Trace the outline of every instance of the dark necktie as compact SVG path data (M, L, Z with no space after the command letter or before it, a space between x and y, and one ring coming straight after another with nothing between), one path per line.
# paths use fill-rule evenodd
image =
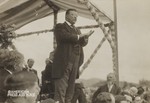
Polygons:
M78 36L79 34L79 33L76 27L72 24L70 25L72 29L73 27L73 29L77 34Z
M74 46L74 52L76 55L80 55L80 46L81 45L77 44L75 45ZM75 31L76 35L79 35L80 34L76 27L72 24L73 25L70 25L73 30Z

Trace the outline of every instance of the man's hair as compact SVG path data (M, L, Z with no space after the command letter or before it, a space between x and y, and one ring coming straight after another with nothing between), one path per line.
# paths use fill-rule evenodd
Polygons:
M141 95L142 93L143 95L144 91L143 87L139 86L141 87L138 87L138 93L137 94Z
M115 98L115 103L120 103L122 101L126 101L126 97L122 95L116 95Z
M38 78L34 73L26 71L20 71L15 73L11 75L10 75L5 79L4 84L6 89L9 90L24 90L33 86L34 86L35 82L38 82Z
M67 15L71 12L69 11L76 11L77 13L77 10L75 9L69 9L66 11L66 15Z
M27 62L32 61L34 62L34 59L30 58L27 60Z
M92 102L94 103L112 103L113 99L111 94L107 92L103 92L99 94L98 95L95 100L95 101Z
M0 67L5 67L10 70L10 69L14 68L14 64L15 65L23 64L24 60L24 58L23 54L22 54L16 50L11 50L11 51L7 49L0 49Z

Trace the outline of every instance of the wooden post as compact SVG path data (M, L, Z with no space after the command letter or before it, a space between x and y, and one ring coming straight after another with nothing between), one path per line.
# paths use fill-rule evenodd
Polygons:
M115 40L114 42L115 46L114 50L115 48L114 52L115 50L114 54L115 52L115 65L116 69L115 67L116 70L114 72L116 76L116 82L118 86L119 84L119 68L118 55L118 39L117 26L117 5L116 0L113 1L114 7L114 28L115 36L114 34Z
M53 3L51 0L44 0L48 6L52 9L53 9L54 15L54 27L53 27L54 29L57 23L57 15L60 8L58 7L54 4ZM57 46L57 44L56 41L55 37L54 35L53 44L53 45L54 50Z

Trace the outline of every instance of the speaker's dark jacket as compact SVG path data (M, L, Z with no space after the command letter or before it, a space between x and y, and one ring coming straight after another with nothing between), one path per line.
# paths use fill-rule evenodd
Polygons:
M56 38L57 46L57 47L55 51L53 63L52 72L52 78L60 78L64 75L64 71L67 66L69 62L73 62L74 60L74 56L76 55L80 55L78 68L77 79L79 76L79 68L82 64L84 59L83 49L82 47L86 45L88 41L87 38L83 38L79 39L78 36L79 35L81 34L80 30L76 28L73 28L65 22L63 23L61 23L57 24L54 30L54 34Z

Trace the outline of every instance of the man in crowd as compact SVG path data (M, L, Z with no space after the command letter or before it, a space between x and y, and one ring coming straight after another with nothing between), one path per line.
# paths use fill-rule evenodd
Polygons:
M54 50L52 53L51 51L49 58L47 58L45 62L46 64L45 70L43 71L42 72L42 88L41 89L42 99L51 98L53 99L54 97L54 91L55 87L54 89L54 83L52 77L51 78L52 67L54 55Z
M35 73L37 76L37 72L34 68L33 70L34 60L31 58L30 57L27 61L27 68L26 66L27 71L29 71Z
M19 71L22 71L24 61L24 57L21 53L16 50L11 50L11 51L7 49L0 49L0 103L5 101L6 97L6 91L4 87L4 80L5 80L7 76Z
M148 91L144 94L143 98L143 102L141 103L150 103L150 91Z
M119 88L115 83L116 80L115 77L114 73L109 73L107 76L107 83L104 85L100 86L96 92L95 92L93 96L92 101L95 101L95 99L99 93L104 92L108 92L114 95L119 95L121 92L120 86Z
M76 10L74 9L69 9L66 11L65 20L67 20L63 23L61 23L57 24L54 30L54 34L56 38L57 46L54 57L52 72L52 78L54 78L55 86L55 95L54 97L55 101L59 101L59 103L71 103L72 98L74 93L75 79L79 77L79 67L82 65L84 57L83 54L83 49L82 47L86 45L88 43L88 39L94 31L92 31L92 30L87 33L83 34L81 34L80 30L73 25L76 23L78 14Z
M8 92L7 93L7 99L5 103L36 103L37 97L39 93L40 89L38 84L38 80L37 76L33 73L26 71L20 71L8 76L5 81L5 88L6 88Z

